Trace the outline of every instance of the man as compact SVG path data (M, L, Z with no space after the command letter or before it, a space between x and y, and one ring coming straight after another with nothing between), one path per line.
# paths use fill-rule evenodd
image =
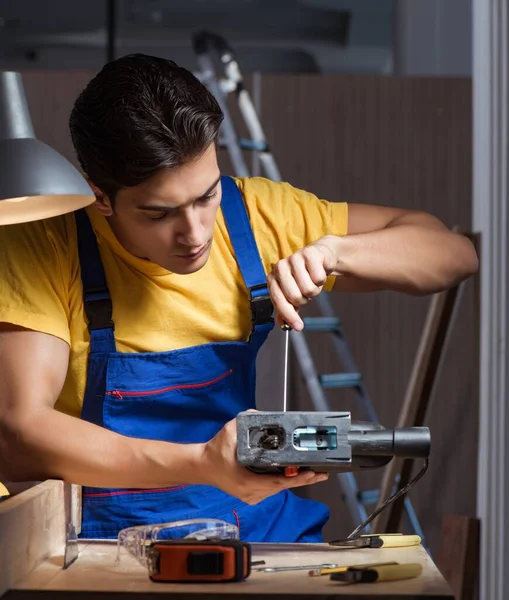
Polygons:
M253 541L319 541L329 512L322 504L297 497L288 488L317 483L327 476L304 472L294 478L253 474L235 462L235 417L240 411L255 407L255 357L273 325L271 300L279 321L302 330L298 309L323 290L356 291L391 289L413 294L429 294L449 287L477 271L477 259L471 243L426 213L325 201L290 185L259 178L221 178L215 149L222 116L216 101L190 73L167 60L136 54L108 63L79 96L71 114L70 129L77 156L95 192L96 205L74 214L0 229L0 381L0 471L7 480L58 478L83 485L83 537L114 537L122 527L204 517L221 518L239 525L241 538Z

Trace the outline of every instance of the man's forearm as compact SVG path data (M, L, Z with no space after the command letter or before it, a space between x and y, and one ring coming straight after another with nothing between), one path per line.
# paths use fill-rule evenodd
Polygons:
M0 472L9 479L15 481L55 478L93 487L134 488L144 488L163 487L182 484L200 483L197 467L203 447L197 444L186 445L125 437L82 420L61 413L48 407L39 411L21 423L13 424L2 437L2 456L0 460Z
M474 273L478 267L476 254L472 244L465 236L451 232L437 221L427 215L420 215L398 220L381 230L337 238L327 237L334 250L337 260L337 265L334 273L337 277L334 289L346 291L368 291L376 289L389 289L414 294L426 294L438 292L455 284Z

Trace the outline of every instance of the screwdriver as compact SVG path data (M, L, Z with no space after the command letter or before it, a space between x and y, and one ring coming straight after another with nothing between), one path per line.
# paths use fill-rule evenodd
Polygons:
M284 367L283 402L283 412L286 412L287 408L288 377L289 344L289 337L291 328L285 321L281 327L281 328L285 333L285 350ZM297 476L299 471L299 467L295 466L286 466L284 470L286 477L292 477Z
M287 323L283 322L282 329L285 333L285 345L284 368L284 372L283 395L283 412L286 412L287 408L287 402L288 380L288 369L289 347L289 335L291 327Z

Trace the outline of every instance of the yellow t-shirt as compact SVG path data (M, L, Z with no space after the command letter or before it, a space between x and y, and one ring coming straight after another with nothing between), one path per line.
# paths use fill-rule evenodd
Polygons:
M247 339L251 326L248 294L236 262L221 210L217 214L212 248L208 262L199 272L186 275L174 274L147 260L136 258L122 247L112 232L106 219L93 207L86 208L96 234L112 298L117 350L121 352L159 352L211 342ZM86 380L89 335L84 314L75 222L73 213L46 220L0 227L0 320L59 337L70 345L69 367L64 386L56 404L58 410L76 416L80 415ZM327 234L347 235L347 203L328 202L285 183L273 182L264 178L241 178L235 180L243 195L259 251L267 274L275 263ZM326 287L330 288L333 282L331 277Z

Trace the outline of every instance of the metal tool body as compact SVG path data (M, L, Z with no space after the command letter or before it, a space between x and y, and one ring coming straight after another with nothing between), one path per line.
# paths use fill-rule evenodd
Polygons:
M416 427L387 430L377 423L361 422L352 422L350 412L328 412L300 411L279 412L265 411L245 411L237 414L237 458L239 463L256 472L269 472L280 473L289 467L312 470L319 472L346 472L383 467L395 456L407 458L427 457L430 449L430 436L428 427Z
M64 561L63 568L66 569L78 558L79 554L78 537L74 526L71 522L67 526L66 537L66 541L64 553Z
M324 563L326 564L307 565L267 567L253 569L256 571L271 573L281 572L288 571L311 570L324 569L332 569L337 568L338 564L328 563Z

